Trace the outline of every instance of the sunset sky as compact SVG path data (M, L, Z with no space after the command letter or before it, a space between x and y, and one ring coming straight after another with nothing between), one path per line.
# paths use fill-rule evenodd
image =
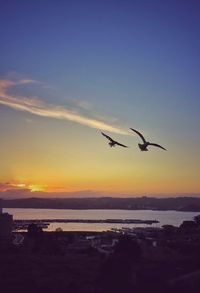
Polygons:
M1 0L0 5L0 33L1 37L0 56L0 191L4 193L9 190L15 190L17 195L22 196L25 190L55 192L91 191L119 196L124 195L171 195L200 194L200 26L200 2L195 0L188 1L176 0L163 1L157 0L103 0L99 1L65 0L17 0ZM130 127L140 130L149 140L163 145L168 151L150 147L148 152L142 152L138 149L139 137L129 130ZM110 148L101 131L131 148Z

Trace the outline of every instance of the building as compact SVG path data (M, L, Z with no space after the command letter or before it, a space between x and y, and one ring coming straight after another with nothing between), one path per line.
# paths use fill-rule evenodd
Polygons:
M2 213L2 199L0 199L0 216Z
M2 201L0 198L0 246L5 246L10 243L11 243L12 234L13 224L13 216L7 213L3 213L2 205Z

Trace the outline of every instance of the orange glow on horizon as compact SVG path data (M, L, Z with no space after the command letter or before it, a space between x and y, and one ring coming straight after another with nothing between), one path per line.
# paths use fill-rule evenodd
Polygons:
M55 196L59 196L59 193L66 193L71 193L75 192L79 193L84 192L82 196L87 196L87 190L90 197L94 192L94 196L99 196L107 195L116 197L125 196L175 196L189 194L199 194L198 186L191 182L182 182L181 189L179 182L175 180L170 180L165 182L157 180L150 178L144 181L142 178L134 179L130 180L130 178L124 179L118 180L97 181L93 180L94 181L84 180L79 182L73 181L67 183L63 182L52 184L44 184L40 182L38 183L27 181L28 182L22 181L9 183L5 184L4 188L0 190L1 192L5 191L14 190L22 190L24 195L29 196L27 192L44 192L44 196L53 196L55 192Z

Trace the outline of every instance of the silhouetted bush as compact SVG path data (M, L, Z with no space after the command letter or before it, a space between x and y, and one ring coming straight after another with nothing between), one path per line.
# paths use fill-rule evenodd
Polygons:
M41 227L40 227L36 224L33 223L29 225L28 228L28 237L36 237L40 236L42 232L43 232Z
M141 257L141 249L138 243L129 236L122 236L119 240L115 247L114 254L119 257L123 257L124 258L129 259L132 261L139 261Z
M200 215L198 215L194 217L194 221L199 228L200 224Z
M183 231L189 232L194 231L197 227L197 225L195 221L183 221L179 228L181 229L179 230L185 230Z
M177 228L175 226L171 225L163 225L162 228L163 228L163 232L165 236L172 236L177 232Z
M127 262L127 259L119 257L115 256L117 255L113 255L107 259L102 267L100 277L98 283L98 289L99 287L101 293L108 293L112 292L119 293L133 293L133 288L134 284L133 279L133 274L131 262Z

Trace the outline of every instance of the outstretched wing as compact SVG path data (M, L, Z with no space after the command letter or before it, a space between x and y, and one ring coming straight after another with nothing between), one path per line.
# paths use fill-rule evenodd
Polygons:
M106 137L109 141L114 142L114 140L110 137L104 133L102 131L101 134Z
M127 148L129 147L118 142L115 142L116 144L123 147Z
M165 148L158 144L153 143L149 143L149 145L150 145L161 148L161 149L166 150Z
M143 135L138 131L132 128L130 128L130 129L139 135L143 142L144 143L146 143L146 141Z

